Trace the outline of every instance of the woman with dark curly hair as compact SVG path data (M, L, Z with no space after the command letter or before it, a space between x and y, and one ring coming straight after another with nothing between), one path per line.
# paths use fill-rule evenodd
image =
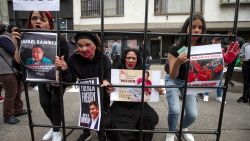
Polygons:
M117 129L131 129L138 130L140 129L141 113L141 103L139 102L129 102L115 101L112 105L110 111L111 114L112 128ZM141 70L143 67L138 50L134 49L128 49L123 52L121 59L120 65L118 65L118 69L126 69ZM153 108L149 106L149 104L145 102L144 104L143 121L143 129L146 130L154 130L155 127L158 122L159 118L157 114ZM135 132L117 131L113 132L112 132L110 137L111 141L139 141L139 134ZM143 141L151 141L153 136L153 133L143 133Z

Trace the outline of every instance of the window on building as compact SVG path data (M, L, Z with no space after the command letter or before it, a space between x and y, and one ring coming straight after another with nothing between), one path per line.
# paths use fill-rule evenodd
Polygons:
M100 0L81 0L81 16L86 17L99 17L101 12L101 5ZM104 3L104 16L123 16L124 12L124 0L105 0Z
M221 0L221 5L235 5L236 1L237 0ZM250 0L240 0L240 3L241 5L244 4L242 5L247 4L249 5L250 4Z
M155 0L154 7L155 13L156 15L167 14L189 14L190 12L190 10L191 0ZM204 0L195 0L195 12L202 12L202 1Z

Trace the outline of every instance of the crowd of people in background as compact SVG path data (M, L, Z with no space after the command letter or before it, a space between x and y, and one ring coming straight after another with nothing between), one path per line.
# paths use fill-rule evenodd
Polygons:
M111 68L138 70L146 69L150 68L152 58L147 47L144 49L144 42L138 45L138 49L132 48L125 48L116 40L113 41L110 51L106 46L103 53L101 51L100 40L97 34L87 33L78 33L67 42L65 38L61 36L59 37L60 43L61 56L55 56L55 64L58 70L62 71L62 81L74 83L78 79L82 79L95 77L104 78L100 85L104 88L103 97L104 112L110 119L108 125L106 120L97 119L101 122L102 128L127 129L140 130L140 113L141 103L135 102L113 102L110 108L109 94L114 90L111 83ZM23 107L23 103L21 99L21 95L23 88L21 79L26 76L17 77L16 72L21 72L21 67L18 46L18 41L22 36L17 27L11 28L12 37L8 37L13 41L9 45L14 48L10 51L4 50L1 43L0 54L0 67L5 69L0 70L0 92L4 89L5 95L0 94L0 102L3 102L3 109L4 122L10 124L15 124L20 122L16 117L27 114L27 112ZM239 45L245 52L241 51L241 55L243 62L242 70L244 86L243 95L236 102L250 103L250 76L249 78L250 63L249 56L246 55L250 47L249 43L244 44L244 40L238 36L235 41L231 38L222 39L219 34L214 34L219 36L209 39L205 37L193 36L191 46L211 44L221 44L225 62L229 65L234 65L238 50ZM179 85L184 84L187 70L187 63L189 60L186 53L178 54L178 50L184 46L188 46L188 38L181 35L169 49L168 54L168 64L164 67L167 73L165 85ZM45 114L53 126L61 126L62 122L61 109L60 101L62 98L59 92L59 87L51 84L38 84L39 96L40 104L43 109ZM170 131L177 131L178 121L181 109L179 105L180 101L179 96L184 94L179 88L166 88L166 96L168 104L168 116L167 120ZM52 30L54 27L51 13L43 11L32 11L28 18L27 25L27 29ZM186 95L185 112L182 128L178 130L188 131L190 126L194 123L198 115L197 104L197 95ZM206 23L204 17L199 14L194 14L193 17L189 17L182 26L181 33L206 34ZM109 139L111 141L139 141L139 134L135 132L117 131L108 131L106 135L101 132L97 132L100 141ZM143 125L143 130L154 130L159 120L158 115L154 109L145 102L144 104ZM43 140L62 141L62 136L59 127L53 127L42 137ZM91 138L90 130L84 129L78 140L86 140ZM153 133L143 133L143 141L152 141ZM177 136L173 133L167 133L165 141L173 141ZM218 87L216 100L222 103L222 89ZM182 134L186 141L193 141L195 140L192 134ZM204 92L204 101L208 101L208 93ZM143 60L143 50L146 50L146 60ZM193 27L190 26L191 19L193 19ZM160 89L156 89L161 93L164 92ZM67 87L63 86L63 93ZM142 66L144 61L147 66ZM8 62L3 58L7 57ZM101 65L102 61L103 57L103 65Z

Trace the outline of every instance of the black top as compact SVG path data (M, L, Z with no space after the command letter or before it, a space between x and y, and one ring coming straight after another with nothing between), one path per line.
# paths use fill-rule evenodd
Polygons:
M170 54L176 57L180 56L179 55L177 51L184 46L188 46L188 38L186 37L180 37L177 42L170 47L168 51ZM185 63L181 65L179 71L179 75L178 73L177 79L185 80L185 75L187 72L187 63ZM208 44L207 38L203 38L201 37L197 42L197 46L200 45L204 45Z
M99 77L100 78L102 74L101 75L101 71L103 71L103 78L104 80L108 80L110 83L111 75L111 63L108 57L100 52L101 51L96 50L94 58L92 60L88 60L84 58L79 54L75 53L68 59L68 63L69 71L72 73L66 74L70 76L71 78L70 82L75 82L77 78L84 79L88 78ZM102 61L101 60L101 55L103 55L103 69L101 66Z
M110 83L111 77L111 63L108 57L100 52L100 51L97 50L96 49L94 58L92 60L88 60L82 57L80 54L76 53L72 54L73 55L69 57L68 62L68 69L64 72L67 77L67 82L76 82L77 78L82 79L97 77L99 77L100 78L102 74L101 72L103 71L103 80L108 80ZM103 103L103 107L105 112L109 112L109 110L110 100L108 95L104 89L103 94L103 100L102 98ZM101 60L102 55L103 57L103 68L101 65L102 61Z
M185 80L185 75L187 72L186 67L187 69L187 64L185 63L181 65L179 71L179 75L178 73L177 79ZM168 51L169 51L170 54L176 57L180 56L179 55L177 52L182 46L179 44L174 44L174 45L170 47Z

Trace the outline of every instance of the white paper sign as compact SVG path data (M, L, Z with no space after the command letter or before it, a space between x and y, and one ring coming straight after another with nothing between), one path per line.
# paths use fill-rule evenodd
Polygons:
M142 70L136 70L116 69L112 69L111 72L111 83L117 85L130 85L134 86L136 85L141 86L142 80ZM141 100L141 96L142 88L128 87L116 87L114 92L111 93L111 101L123 101L136 102L140 102ZM146 81L145 79L145 86L156 85L160 85L160 78L161 72L159 71L148 71L148 77ZM144 101L147 102L158 102L159 100L159 92L157 91L153 88L145 88L144 91Z
M220 44L210 44L212 45L194 46L191 47L190 64L188 82L189 87L190 86L209 86L207 87L219 86L223 73L224 63L221 46ZM207 92L211 92L215 91L215 89L203 88L188 88L187 90L187 94L194 94Z
M249 45L245 47L245 59L249 61L250 59L250 45Z
M13 0L13 9L16 11L59 11L60 9L60 0Z

